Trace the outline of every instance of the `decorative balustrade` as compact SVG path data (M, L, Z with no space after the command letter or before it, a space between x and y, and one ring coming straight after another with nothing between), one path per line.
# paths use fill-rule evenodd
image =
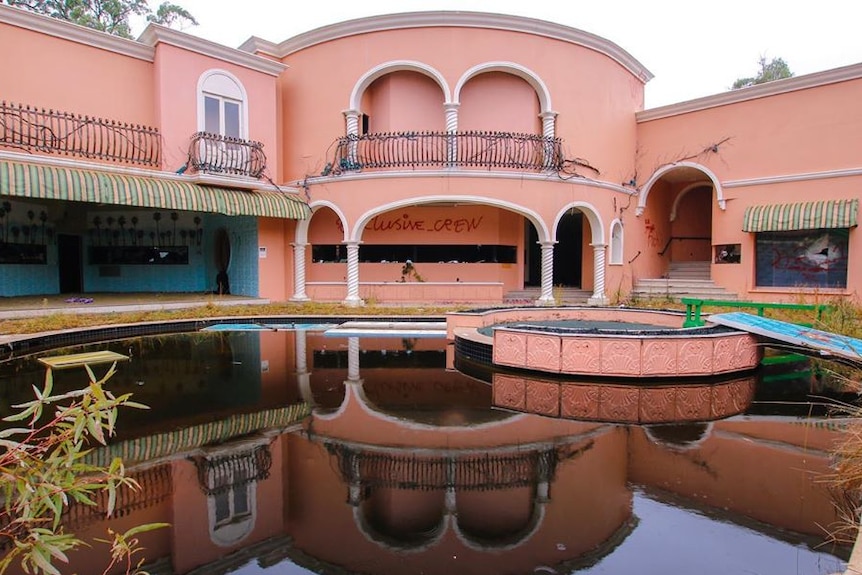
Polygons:
M375 133L338 138L334 162L324 170L324 174L372 169L430 167L457 167L500 168L535 171L563 169L562 139L532 134L470 131L466 132L415 132Z
M199 172L214 174L221 174L245 176L255 178L260 178L265 170L267 162L262 143L235 138L204 132L198 132L192 138L189 152L191 168Z
M158 167L161 161L161 136L156 128L130 124L66 112L33 108L3 101L0 105L0 147L8 147L33 152L64 155Z

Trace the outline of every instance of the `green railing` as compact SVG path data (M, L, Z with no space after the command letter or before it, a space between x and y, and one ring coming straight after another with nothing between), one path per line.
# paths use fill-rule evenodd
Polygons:
M815 311L815 318L818 322L822 317L823 313L829 311L831 306L824 304L769 303L727 300L718 300L694 298L681 298L681 302L686 305L686 318L682 327L699 327L705 325L705 321L701 318L703 307L713 307L739 309L752 309L756 310L757 315L763 317L766 309L808 311Z

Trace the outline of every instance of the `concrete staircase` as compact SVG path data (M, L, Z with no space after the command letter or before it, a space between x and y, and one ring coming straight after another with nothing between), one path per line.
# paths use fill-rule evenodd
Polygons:
M586 304L588 299L592 296L592 292L587 290L582 290L578 288L560 287L555 287L553 291L553 295L561 305L581 305ZM538 287L527 287L520 290L514 290L509 292L504 295L504 304L513 305L533 304L541 295L541 289Z
M692 297L708 299L738 299L738 295L730 292L715 284L710 278L710 261L698 261L696 262L672 262L666 278L661 278L636 280L630 296L634 299L648 299L663 298L678 299L684 297Z

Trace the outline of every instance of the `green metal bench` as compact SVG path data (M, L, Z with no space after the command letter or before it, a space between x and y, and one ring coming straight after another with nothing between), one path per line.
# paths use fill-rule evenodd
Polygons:
M823 313L830 310L831 306L824 304L765 303L757 302L692 298L681 298L681 302L686 305L686 318L682 327L699 327L705 325L705 321L701 318L702 310L705 306L738 309L755 309L758 316L764 316L765 309L799 310L806 311L815 311L817 321L822 318Z

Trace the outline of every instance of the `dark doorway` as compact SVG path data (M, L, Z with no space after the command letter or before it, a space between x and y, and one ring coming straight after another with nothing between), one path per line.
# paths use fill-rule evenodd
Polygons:
M541 286L541 249L538 243L538 235L535 227L530 221L525 219L524 274L524 286Z
M80 236L64 234L57 235L58 257L59 285L59 293L83 293L82 241Z
M216 293L223 295L231 294L228 273L231 256L231 247L229 234L226 229L220 228L215 232L214 249L214 262L217 270L216 285Z
M557 242L554 249L553 285L557 286L581 288L582 280L583 224L583 213L571 209L559 222L556 238Z

